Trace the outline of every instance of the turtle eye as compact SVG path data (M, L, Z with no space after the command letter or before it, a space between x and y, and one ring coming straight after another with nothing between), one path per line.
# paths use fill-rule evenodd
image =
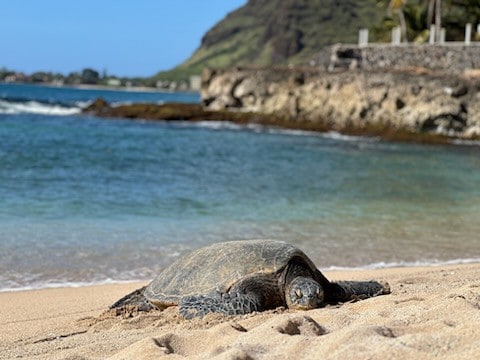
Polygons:
M295 294L297 297L298 298L302 298L303 294L302 291L297 289L296 291L295 289Z
M317 298L321 298L322 297L322 293L320 289L318 289L317 288L316 293Z

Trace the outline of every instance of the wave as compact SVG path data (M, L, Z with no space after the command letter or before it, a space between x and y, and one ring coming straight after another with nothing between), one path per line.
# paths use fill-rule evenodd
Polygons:
M0 293L5 292L11 292L24 291L45 289L66 288L75 288L91 286L107 285L116 284L123 284L139 282L145 282L145 280L138 279L136 280L120 280L106 279L104 280L87 282L89 281L81 282L59 282L39 283L17 287L8 287L0 289Z
M247 130L259 133L278 134L289 135L314 136L319 134L313 131L298 130L292 129L283 129L278 127L270 126L259 124L252 123L246 124L237 124L233 122L227 121L204 121L192 122L186 121L181 124L187 126L195 126L208 129L215 130Z
M428 260L409 261L389 262L391 263L381 262L373 263L362 266L355 267L351 267L331 266L326 268L322 268L322 270L329 271L333 271L368 270L372 270L392 268L419 267L426 267L447 266L454 265L469 264L480 263L480 258L458 258L460 259L444 260L436 260L438 259Z
M359 136L351 135L345 135L340 133L336 131L330 131L322 134L323 137L335 140L348 141L379 141L378 137Z
M56 115L63 116L76 114L81 112L82 108L88 104L88 102L83 102L79 101L71 104L46 100L34 100L26 98L16 97L0 97L0 114L22 114L27 113L47 115Z
M112 270L109 274L98 272L92 276L86 276L83 278L77 274L70 273L66 274L48 275L36 272L37 273L21 272L11 271L5 274L0 274L0 292L21 291L43 289L71 287L80 287L100 285L116 284L138 282L144 282L153 278L154 274L151 269L140 268L124 271L120 271ZM172 256L177 256L180 254L175 252Z
M459 139L455 139L451 141L453 142L452 143L456 145L473 146L480 146L480 140L475 140Z
M196 122L182 121L182 125L189 126L193 126L210 129L213 130L243 130L247 128L245 125L241 125L233 123L234 122L224 121L200 121Z
M261 133L280 135L303 136L316 136L337 141L354 142L377 142L381 140L377 137L359 136L349 135L345 135L335 131L324 132L320 132L308 130L294 129L286 129L279 127L252 123L248 124L238 124L228 121L199 121L195 122L185 121L178 121L177 125L188 127L193 126L215 130L244 130Z

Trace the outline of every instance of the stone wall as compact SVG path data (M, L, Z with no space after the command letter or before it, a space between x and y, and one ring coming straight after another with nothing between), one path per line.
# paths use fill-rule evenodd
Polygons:
M311 65L316 65L331 71L338 68L359 68L367 70L384 69L424 68L433 71L440 71L445 73L460 74L469 69L480 69L480 43L475 42L468 46L463 43L447 43L443 45L426 45L404 44L396 46L384 44L373 44L366 46L361 46L342 44L338 44L325 49L317 54L312 61Z
M220 110L224 109L274 114L300 122L328 123L330 127L341 129L347 127L360 127L372 124L378 124L407 129L414 132L435 132L455 136L468 138L480 135L480 80L475 78L468 79L461 76L431 75L420 73L400 71L349 71L330 73L311 66L308 68L277 68L251 69L239 68L228 70L207 70L203 73L201 94L204 106L213 110Z

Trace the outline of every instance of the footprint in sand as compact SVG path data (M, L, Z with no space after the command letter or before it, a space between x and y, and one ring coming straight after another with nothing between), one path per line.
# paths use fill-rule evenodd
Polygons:
M319 336L323 335L328 332L314 320L308 316L297 316L288 319L281 324L276 327L277 331L283 334L292 335L315 336Z
M158 338L154 338L152 339L155 344L155 345L159 347L163 353L168 354L177 354L182 355L180 349L178 345L178 337L174 334L167 334Z

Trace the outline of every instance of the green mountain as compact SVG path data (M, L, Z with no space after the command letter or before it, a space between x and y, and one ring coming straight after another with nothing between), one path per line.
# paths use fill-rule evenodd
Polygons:
M228 15L205 34L200 46L190 58L173 70L157 74L155 78L178 80L193 74L199 74L204 67L226 67L240 65L298 64L309 61L311 57L323 47L340 42L356 43L358 35L358 30L365 27L369 28L380 20L386 11L377 6L377 0L249 0L247 4Z

